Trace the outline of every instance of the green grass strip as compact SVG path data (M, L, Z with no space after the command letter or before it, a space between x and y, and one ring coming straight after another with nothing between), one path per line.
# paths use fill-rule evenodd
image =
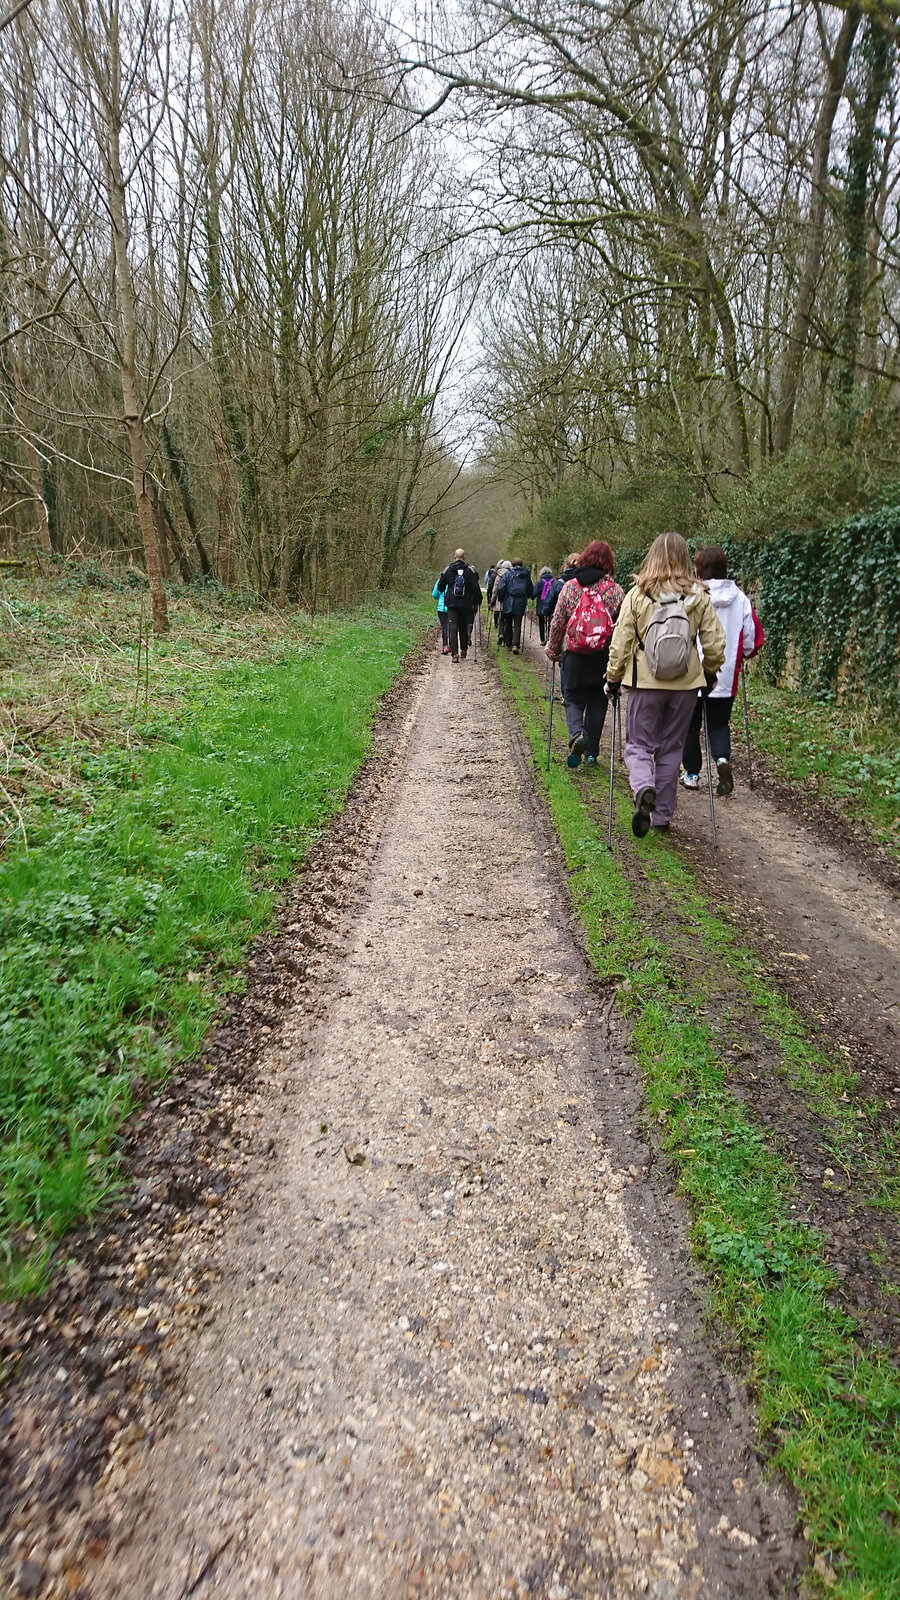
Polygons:
M138 748L111 747L81 754L79 805L48 813L29 850L11 854L0 866L0 1237L6 1294L27 1292L39 1284L52 1240L97 1208L115 1177L115 1136L143 1081L156 1079L198 1050L222 992L241 983L235 971L250 940L269 921L277 893L341 803L366 752L377 702L396 677L424 621L420 607L404 606L391 612L322 622L308 645L199 675L178 716L146 725Z
M678 966L643 926L634 892L599 834L575 782L557 761L546 774L546 707L537 706L515 663L500 661L505 688L519 711L567 861L573 904L581 922L592 962L602 977L627 976L619 998L631 1025L631 1047L646 1082L647 1108L692 1208L692 1242L709 1275L714 1309L735 1328L748 1359L761 1431L775 1438L772 1462L796 1485L811 1546L830 1566L831 1586L815 1570L807 1574L808 1594L838 1594L848 1600L892 1600L900 1595L900 1374L878 1350L861 1351L852 1318L828 1302L836 1283L817 1233L790 1214L795 1190L791 1171L730 1092L718 1037L699 1014L697 995L681 978Z

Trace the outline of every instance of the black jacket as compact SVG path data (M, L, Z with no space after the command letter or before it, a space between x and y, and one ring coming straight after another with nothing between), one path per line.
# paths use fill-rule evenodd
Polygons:
M482 602L482 594L476 570L462 560L453 560L443 571L438 581L438 590L445 595L447 609L456 609L473 610L479 608ZM465 582L465 593L461 596L456 596L453 592L457 576L460 572L464 574Z

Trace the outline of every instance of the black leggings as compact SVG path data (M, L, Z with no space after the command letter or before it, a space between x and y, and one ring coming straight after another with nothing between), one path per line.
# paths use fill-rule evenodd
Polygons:
M731 746L729 724L733 706L733 697L709 697L704 701L699 695L684 745L683 764L686 772L696 776L702 771L702 720L704 703L707 711L707 723L711 756L714 763L722 756L730 760Z

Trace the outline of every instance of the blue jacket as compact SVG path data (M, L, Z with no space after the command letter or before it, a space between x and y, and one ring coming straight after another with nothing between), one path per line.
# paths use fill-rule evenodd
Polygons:
M536 579L534 590L536 598L536 614L541 615L547 615L551 613L555 604L555 598L561 590L561 584L557 585L550 573ZM546 596L541 598L541 586L547 584Z
M496 598L500 599L503 615L524 616L528 601L533 596L534 588L528 567L521 565L505 570L496 588Z
M445 591L439 589L440 578L435 583L432 593L437 602L437 610L439 614L447 610Z

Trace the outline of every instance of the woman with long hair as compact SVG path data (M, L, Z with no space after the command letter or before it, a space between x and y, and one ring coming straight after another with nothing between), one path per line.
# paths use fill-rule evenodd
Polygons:
M614 580L615 564L612 550L605 541L593 540L575 560L574 575L562 587L552 617L546 653L551 660L560 662L560 677L569 741L568 766L578 767L584 755L587 766L596 766L606 711L605 681L609 656L609 640L625 594Z
M619 612L610 648L606 692L610 699L618 699L623 679L629 688L626 718L625 761L634 798L632 832L641 838L651 829L666 832L676 809L678 778L684 744L699 691L711 688L725 659L725 636L706 587L693 572L686 540L671 530L656 537Z

